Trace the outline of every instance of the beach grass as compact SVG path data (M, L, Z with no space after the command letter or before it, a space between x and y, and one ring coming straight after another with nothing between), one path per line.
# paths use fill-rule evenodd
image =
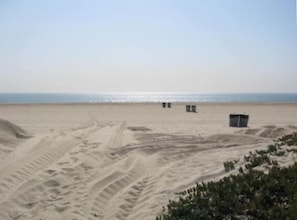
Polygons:
M266 150L257 150L248 154L244 157L245 165L237 168L239 172L235 175L233 174L222 179L216 182L212 181L199 183L194 187L179 193L179 200L170 200L166 208L163 209L163 213L156 218L156 220L171 220L212 219L296 219L297 213L297 162L287 167L283 167L278 164L277 157L281 157L291 153L296 153L297 139L297 132L277 139L273 145L269 145ZM228 161L223 164L227 173L236 168L236 163L233 161Z

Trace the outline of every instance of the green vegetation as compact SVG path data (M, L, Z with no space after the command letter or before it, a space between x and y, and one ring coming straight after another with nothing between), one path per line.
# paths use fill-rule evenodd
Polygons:
M279 140L278 138L278 142L282 145L295 146L296 146L297 140L297 133L293 133L293 134L286 135L282 137Z
M228 172L235 169L235 164L237 164L239 160L235 160L231 161L228 161L224 162L224 167L226 172Z
M284 168L279 167L277 161L271 159L271 157L281 156L291 152L296 153L296 147L285 151L281 147L285 145L290 146L297 146L297 133L296 133L279 138L274 145L269 145L267 150L260 150L243 157L246 163L244 168L240 166L238 175L231 175L222 179L217 182L199 183L194 187L179 193L180 197L178 201L170 201L163 214L157 217L156 220L174 220L219 219L296 219L297 213L297 162L290 167ZM233 170L238 161L226 161L224 165L226 172ZM253 169L260 166L268 168L269 172L264 172Z

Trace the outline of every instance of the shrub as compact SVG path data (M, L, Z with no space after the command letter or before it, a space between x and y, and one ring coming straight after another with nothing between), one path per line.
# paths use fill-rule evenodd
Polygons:
M275 145L269 145L268 148L267 153L270 153L278 151L277 150L277 146Z
M296 219L297 213L297 163L287 168L282 168L278 167L278 162L274 160L270 160L269 155L283 156L286 152L280 149L282 145L286 145L290 146L297 145L297 132L290 135L286 135L279 139L275 145L269 145L266 151L261 149L255 153L250 152L244 159L247 163L245 165L247 170L246 174L241 166L239 169L239 174L226 177L217 182L199 183L193 188L186 190L178 195L182 195L178 201L170 201L164 213L156 218L158 220L175 220L208 219ZM263 164L272 166L267 174L252 169ZM236 161L228 161L224 163L225 171L234 170ZM293 152L297 153L297 149L288 149L287 152Z
M258 166L260 166L264 164L271 165L271 162L269 158L266 154L260 156L254 155L252 156L249 162L245 165L246 169L252 169Z
M178 201L169 201L166 212L156 218L157 220L208 219L239 219L244 216L250 219L294 219L297 215L297 202L296 198L297 192L297 163L292 166L287 168L272 168L268 174L258 171L250 170L250 172L236 176L232 175L217 182L213 182L197 184L196 189L185 197L181 197Z
M223 163L224 165L225 171L228 172L235 169L235 163L239 162L236 160L233 161L227 161Z

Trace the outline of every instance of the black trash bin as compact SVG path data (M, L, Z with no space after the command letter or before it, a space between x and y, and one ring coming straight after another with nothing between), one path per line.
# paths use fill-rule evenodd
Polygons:
M230 114L229 117L229 123L230 127L247 127L248 125L249 115L243 114Z

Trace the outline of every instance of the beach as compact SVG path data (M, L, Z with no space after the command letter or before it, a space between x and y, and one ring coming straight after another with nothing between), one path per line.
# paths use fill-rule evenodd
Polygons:
M239 163L243 163L242 157L250 151L265 148L278 137L297 131L297 103L196 103L197 113L187 112L184 103L172 103L171 108L162 108L161 103L123 103L121 104L0 104L0 219L73 220L95 219L152 220L161 212L170 199L175 199L177 193L194 186L198 182L216 180L231 174L225 172L223 161L239 159ZM229 117L230 113L244 113L249 115L248 127L244 128L229 127ZM294 157L284 163L290 164L294 162Z

